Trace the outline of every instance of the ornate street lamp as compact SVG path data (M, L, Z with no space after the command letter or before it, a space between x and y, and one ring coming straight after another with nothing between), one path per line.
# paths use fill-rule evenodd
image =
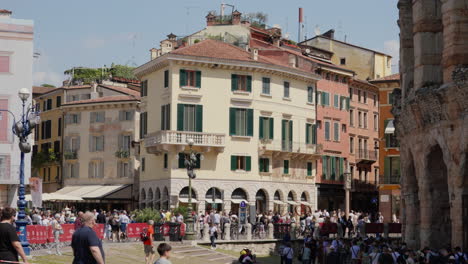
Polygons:
M18 95L22 102L22 112L20 120L16 122L14 114L8 109L0 109L1 112L9 112L13 117L13 122L12 133L18 137L19 141L18 145L21 152L20 171L20 182L18 192L19 200L18 198L17 205L19 209L18 218L16 222L16 226L22 246L26 255L30 254L29 244L27 240L26 227L27 223L25 210L27 203L25 200L24 168L24 163L25 153L31 153L31 146L28 141L28 137L32 132L36 125L40 122L39 111L33 106L27 108L26 103L30 95L30 91L26 88L20 88Z
M345 213L347 219L349 217L350 209L350 191L352 187L352 175L350 171L350 170L349 161L344 172L345 183L344 187L345 191Z
M187 175L189 179L189 185L188 208L188 216L186 220L186 237L185 235L186 240L195 240L194 221L192 214L193 210L192 203L192 185L191 180L196 178L196 173L195 175L194 169L196 166L197 158L196 154L193 150L194 140L190 138L186 140L190 148L190 153L188 157L186 155L184 164L185 164L187 171Z

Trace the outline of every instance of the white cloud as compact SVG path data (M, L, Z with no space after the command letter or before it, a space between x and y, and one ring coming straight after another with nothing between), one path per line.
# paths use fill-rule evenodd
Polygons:
M130 41L138 35L135 33L124 32L122 33L118 33L118 34L103 36L105 35L99 36L90 36L84 40L83 41L83 46L88 49L97 49L105 47L108 44L117 41Z
M52 69L50 62L50 58L44 53L42 51L40 56L34 60L33 71L33 85L51 84L57 86L61 86L63 79L63 74L57 72Z
M398 63L399 65L399 54L400 44L399 40L388 40L384 42L384 52L392 56L392 71L393 73L397 73L399 70Z

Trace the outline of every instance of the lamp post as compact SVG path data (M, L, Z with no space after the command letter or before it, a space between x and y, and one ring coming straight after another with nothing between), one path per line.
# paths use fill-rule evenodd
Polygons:
M345 190L345 213L347 219L349 217L350 209L350 191L352 186L351 185L352 181L349 163L349 161L346 167L346 171L344 172L345 182L344 188Z
M189 179L189 185L188 208L188 216L186 220L186 231L185 240L195 240L194 222L192 214L193 210L192 203L192 185L191 181L196 178L196 173L195 175L194 169L196 166L197 159L196 154L193 150L194 140L190 138L186 140L190 148L190 153L188 157L185 157L185 161L184 163L186 167L187 171L187 175Z
M20 182L18 192L18 198L17 205L19 210L18 213L18 218L16 222L17 233L19 233L19 238L24 251L26 255L30 255L29 243L27 240L26 225L27 225L25 209L27 205L25 200L24 165L25 153L31 153L31 146L28 141L28 137L37 124L40 122L39 113L34 106L28 107L27 108L26 103L30 95L30 91L25 88L20 88L18 95L22 102L22 112L20 120L16 122L14 114L10 110L4 109L0 109L1 111L10 113L13 117L13 125L12 130L13 134L17 136L19 140L19 148L21 152L20 169L20 175L19 173Z

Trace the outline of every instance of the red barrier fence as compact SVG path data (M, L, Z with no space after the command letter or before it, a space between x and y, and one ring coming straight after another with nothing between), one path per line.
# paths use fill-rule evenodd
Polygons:
M322 235L325 234L336 234L338 230L338 227L336 223L321 223L319 224L320 228L320 231Z
M400 223L389 223L388 226L389 233L401 233L402 231L402 224Z
M365 232L368 233L384 233L384 224L382 223L366 223L365 226Z
M27 236L29 243L34 244L39 244L50 243L54 242L54 237L52 227L50 226L28 225L26 228ZM70 242L73 234L75 230L73 224L62 224L63 234L60 235L60 242ZM97 224L93 228L97 235L99 239L103 239L104 231L104 224Z
M148 224L144 223L131 223L127 225L127 234L128 238L135 238L140 237L140 233L142 232L145 227L148 227Z

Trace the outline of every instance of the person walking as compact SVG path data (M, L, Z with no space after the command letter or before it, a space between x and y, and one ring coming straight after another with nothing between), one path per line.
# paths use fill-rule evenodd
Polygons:
M127 234L126 232L127 226L130 222L130 220L128 216L127 217L127 212L124 210L123 210L119 217L118 221L120 226L121 236L121 240L126 240L127 238Z
M115 216L111 217L109 224L110 224L112 233L112 242L115 242L116 239L118 243L119 241L120 243L119 228L119 218L117 215L113 215Z
M155 252L153 243L154 239L154 221L149 219L148 223L148 227L143 232L144 234L146 230L146 238L142 236L143 244L144 244L145 262L147 264L152 264L153 262Z
M211 250L216 249L216 241L218 233L218 230L217 225L216 225L212 223L211 222L209 231L211 244Z
M60 214L56 214L54 220L51 221L51 225L53 233L55 246L56 250L56 255L62 255L61 251L60 250L60 234L61 236L64 232L62 227L60 223Z
M105 264L105 258L104 253L101 242L93 229L96 224L93 212L88 212L83 215L82 220L84 225L73 233L71 246L73 250L74 258L72 264Z
M302 264L311 264L311 245L310 243L306 243L303 248L302 252L302 256L301 261L302 259Z
M153 264L172 264L170 260L169 259L172 248L169 244L165 243L161 243L158 247L157 250L160 256L160 258Z
M294 250L293 250L291 242L287 242L285 247L284 248L282 252L283 259L285 264L292 264L293 262Z
M19 254L25 264L29 263L26 257L26 255L23 249L16 231L15 227L13 225L14 220L15 222L16 210L10 207L6 207L1 210L0 221L0 261L10 261L17 262L19 261L18 256Z
M75 231L79 229L83 226L83 221L82 216L83 218L83 212L81 211L79 212L78 212L77 216L74 222L74 229Z

